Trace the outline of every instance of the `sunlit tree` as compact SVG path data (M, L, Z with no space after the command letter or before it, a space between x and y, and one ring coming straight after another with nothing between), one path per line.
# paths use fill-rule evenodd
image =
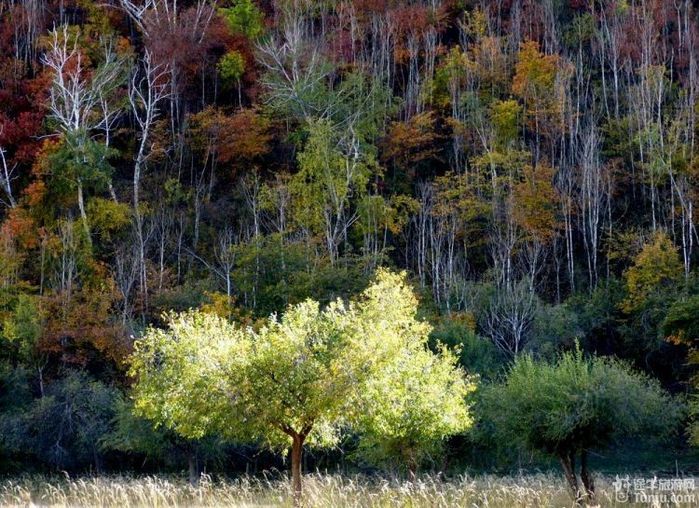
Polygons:
M433 445L448 435L466 429L471 422L465 397L473 386L454 365L454 358L446 353L434 355L425 348L429 326L415 318L417 300L402 276L380 270L376 281L353 303L332 302L325 310L312 300L288 308L282 317L271 316L259 330L239 327L213 315L197 312L168 315L168 330L152 328L137 342L130 373L137 378L134 393L136 412L189 438L199 438L214 432L236 441L261 442L276 450L291 450L292 484L297 501L301 494L301 460L304 446L327 447L337 443L343 429L353 427L373 439L407 446L406 457L414 467L418 451Z

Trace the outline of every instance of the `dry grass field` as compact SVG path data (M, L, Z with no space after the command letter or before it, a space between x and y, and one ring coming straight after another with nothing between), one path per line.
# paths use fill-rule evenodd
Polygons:
M12 480L0 480L0 506L91 507L203 507L224 506L229 507L292 506L292 499L288 480L282 476L254 477L245 476L231 480L217 480L204 476L199 486L195 488L183 480L171 477L143 477L115 476L71 478L29 476ZM560 476L546 474L502 477L490 476L462 476L445 480L437 475L424 475L413 481L383 477L349 476L326 474L310 474L305 477L304 504L311 507L478 507L504 508L525 507L564 507L574 505ZM602 506L691 506L687 503L644 503L622 502L617 499L611 478L597 478L598 491L597 504Z

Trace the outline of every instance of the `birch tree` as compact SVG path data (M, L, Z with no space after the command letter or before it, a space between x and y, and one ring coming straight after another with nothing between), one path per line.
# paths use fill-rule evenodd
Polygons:
M61 29L56 28L51 32L48 49L42 58L42 63L51 72L52 80L49 92L49 109L51 119L55 121L68 146L81 160L75 160L78 164L88 162L83 155L95 151L88 146L93 141L92 137L100 130L108 132L117 118L116 112L118 106L109 100L123 81L125 62L118 57L109 41L103 41L103 61L94 69L88 69L82 52L78 46L78 39L69 32L68 28L65 24ZM87 237L89 238L89 227L85 209L84 190L86 175L79 169L74 176L79 210Z
M140 186L143 172L147 163L147 158L151 151L151 147L149 138L155 122L160 114L161 102L168 97L167 78L169 70L166 66L154 63L150 52L145 50L139 66L133 71L129 84L129 100L133 117L139 127L140 135L137 151L134 158L134 167L132 185L134 217L139 259L139 288L143 297L147 299L148 285L146 267L146 245L143 228L143 214L140 201Z

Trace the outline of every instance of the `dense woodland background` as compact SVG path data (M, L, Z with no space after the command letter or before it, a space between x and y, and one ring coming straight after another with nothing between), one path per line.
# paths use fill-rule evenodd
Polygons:
M249 324L310 297L326 302L361 292L379 265L407 270L421 297L422 317L433 324L432 340L459 347L462 366L486 383L496 380L515 357L528 353L545 360L578 344L587 353L618 356L661 382L672 393L691 396L699 328L699 254L695 204L699 196L699 4L686 0L259 0L3 0L0 9L0 470L51 469L81 470L182 468L195 457L210 468L253 470L276 460L254 447L222 445L214 438L194 443L153 428L130 414L125 358L146 326L162 324L163 311L199 308ZM455 439L434 467L465 462L490 467L523 466L533 459L489 440L486 421L479 433ZM355 464L351 441L341 450L310 456L311 465ZM687 447L689 434L677 435L675 446Z

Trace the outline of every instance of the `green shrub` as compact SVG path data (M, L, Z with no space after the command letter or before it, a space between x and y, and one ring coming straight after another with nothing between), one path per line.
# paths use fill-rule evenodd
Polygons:
M503 383L490 386L482 395L480 414L485 423L491 425L500 441L554 456L561 462L568 483L576 498L594 496L594 486L587 465L588 451L607 447L620 438L638 436L661 436L676 430L681 412L681 406L661 389L658 383L617 360L601 357L586 358L579 349L564 354L552 363L537 361L530 356L522 356L516 360ZM579 488L575 467L576 456L580 456L581 466L580 476L583 485Z

